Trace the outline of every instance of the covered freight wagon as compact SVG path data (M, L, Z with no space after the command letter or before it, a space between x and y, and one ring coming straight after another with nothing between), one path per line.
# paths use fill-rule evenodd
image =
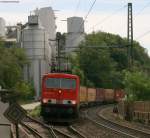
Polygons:
M96 95L96 89L92 88L88 88L87 91L88 96L87 100L88 98L88 103L89 105L95 103Z
M96 103L100 103L104 102L104 95L105 97L104 93L106 91L102 88L97 88L96 91Z
M80 105L87 105L88 104L87 97L87 87L85 87L81 86L80 88L79 97Z
M103 89L105 90L104 93L104 101L107 102L113 102L114 100L114 95L115 97L114 92L114 90L112 89Z

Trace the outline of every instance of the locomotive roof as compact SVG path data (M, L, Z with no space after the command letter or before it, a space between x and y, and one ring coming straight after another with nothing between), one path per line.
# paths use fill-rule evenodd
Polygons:
M58 76L63 77L70 77L77 78L79 76L76 75L63 73L46 73L48 74L44 74L44 76L50 76L48 77L53 76L55 76L60 77Z

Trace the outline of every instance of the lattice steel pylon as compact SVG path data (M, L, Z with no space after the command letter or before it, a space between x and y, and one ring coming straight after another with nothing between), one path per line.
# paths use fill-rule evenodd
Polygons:
M128 47L128 63L130 69L133 64L133 18L132 7L132 3L128 3L128 27L127 25L128 28L127 33Z

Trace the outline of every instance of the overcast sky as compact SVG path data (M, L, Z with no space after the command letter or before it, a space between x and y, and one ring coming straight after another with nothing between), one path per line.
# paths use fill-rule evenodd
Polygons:
M127 33L127 5L128 1L133 3L134 25L134 39L138 40L141 44L144 47L148 49L150 56L150 33L141 38L141 35L150 30L150 0L97 0L95 5L94 6L92 11L89 15L85 23L85 31L89 33L94 30L96 30L94 31L100 30L112 33L118 34L124 37L126 37ZM64 20L68 17L73 16L80 16L85 17L91 5L94 0L21 0L19 4L6 3L8 4L2 3L0 3L0 17L3 17L6 21L8 26L9 25L13 25L17 23L15 22L20 22L24 23L27 21L27 17L30 13L30 11L35 10L33 9L47 6L45 7L51 6L55 11L56 9L55 14L57 18L56 21L57 27L57 31L66 32L66 22L60 20ZM77 9L77 5L79 1L80 1L78 8ZM94 25L97 24L96 26Z

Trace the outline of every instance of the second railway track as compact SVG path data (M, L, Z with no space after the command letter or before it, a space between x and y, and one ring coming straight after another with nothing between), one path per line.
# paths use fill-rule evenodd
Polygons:
M88 119L100 126L112 131L121 135L124 137L137 138L150 138L150 133L148 132L143 131L132 128L126 127L128 126L123 126L108 120L104 117L101 115L99 115L99 112L105 107L95 107L97 108L93 108L87 111L86 115Z

